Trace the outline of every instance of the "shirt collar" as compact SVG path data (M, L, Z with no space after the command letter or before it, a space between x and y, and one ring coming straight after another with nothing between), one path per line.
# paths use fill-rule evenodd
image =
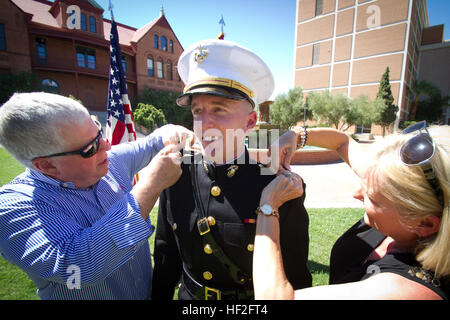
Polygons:
M26 170L28 176L34 179L51 185L56 186L63 188L74 189L80 189L75 187L75 185L71 182L67 182L58 180L46 175L41 172L37 170L27 168Z

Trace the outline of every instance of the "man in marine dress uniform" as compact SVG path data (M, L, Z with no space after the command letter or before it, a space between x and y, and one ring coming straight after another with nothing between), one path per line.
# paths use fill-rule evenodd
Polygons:
M184 156L181 176L177 183L163 192L160 197L154 256L155 264L152 285L152 299L172 299L175 289L181 278L181 285L178 293L179 299L188 300L253 299L252 270L253 247L258 213L278 215L267 205L258 206L262 190L276 175L264 172L263 166L251 160L245 145L245 136L256 124L255 106L271 97L274 85L273 77L267 65L253 52L233 42L222 40L205 40L192 45L179 58L178 71L186 86L183 94L177 100L178 105L191 107L194 119L194 133L201 145L201 153ZM309 242L308 229L309 218L303 204L305 193L302 197L286 202L279 210L282 257L287 277L295 289L311 286L311 276L306 266Z

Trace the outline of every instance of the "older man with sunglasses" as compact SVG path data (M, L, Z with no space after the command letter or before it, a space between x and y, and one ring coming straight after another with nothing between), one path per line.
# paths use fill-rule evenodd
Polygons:
M92 120L86 108L72 99L48 93L25 93L15 95L0 108L0 144L26 167L26 171L0 188L0 251L3 257L26 272L36 285L38 295L43 299L147 299L150 295L152 269L148 239L155 229L148 217L161 191L175 183L181 174L179 146L170 143L185 138L191 132L181 127L172 125L162 127L144 139L111 147L103 137L100 125ZM133 186L133 176L141 170L139 182Z

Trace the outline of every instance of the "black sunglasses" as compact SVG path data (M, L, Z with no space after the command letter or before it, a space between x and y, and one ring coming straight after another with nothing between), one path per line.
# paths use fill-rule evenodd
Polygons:
M402 134L407 134L417 132L417 134L412 137L401 147L400 152L401 160L405 165L416 166L420 166L426 178L441 204L443 205L443 193L430 162L435 153L435 145L433 140L426 127L426 121L422 121L408 127L402 131Z
M96 121L94 121L97 126L99 129L97 136L87 144L83 147L78 150L53 154L44 156L37 157L37 158L52 157L62 156L69 155L79 155L84 158L89 158L93 156L98 152L100 145L100 139L102 139L103 135L102 127L101 126L100 122Z

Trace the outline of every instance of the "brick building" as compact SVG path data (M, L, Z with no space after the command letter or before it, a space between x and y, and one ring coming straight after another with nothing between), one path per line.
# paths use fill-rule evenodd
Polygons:
M43 89L67 96L71 94L82 101L84 105L93 111L106 111L107 94L109 71L109 41L111 21L103 17L104 10L93 0L56 0L52 2L44 0L0 0L0 72L16 74L22 71L34 72L38 75ZM182 92L184 86L176 70L176 63L183 50L180 42L170 26L161 8L160 16L139 29L117 23L119 37L123 59L122 63L126 72L127 83L130 99L134 98L140 90L146 87L162 90Z
M396 124L401 120L407 120L414 95L412 88L415 80L419 78L418 74L423 32L428 29L429 24L426 0L297 0L296 34L294 70L294 85L303 87L305 93L312 91L329 90L332 94L343 93L352 98L365 94L374 99L378 90L380 80L388 65L390 69L390 82L395 102L399 107ZM356 133L366 132L380 133L381 127L373 125L372 128L356 127ZM448 59L444 63L449 64Z

